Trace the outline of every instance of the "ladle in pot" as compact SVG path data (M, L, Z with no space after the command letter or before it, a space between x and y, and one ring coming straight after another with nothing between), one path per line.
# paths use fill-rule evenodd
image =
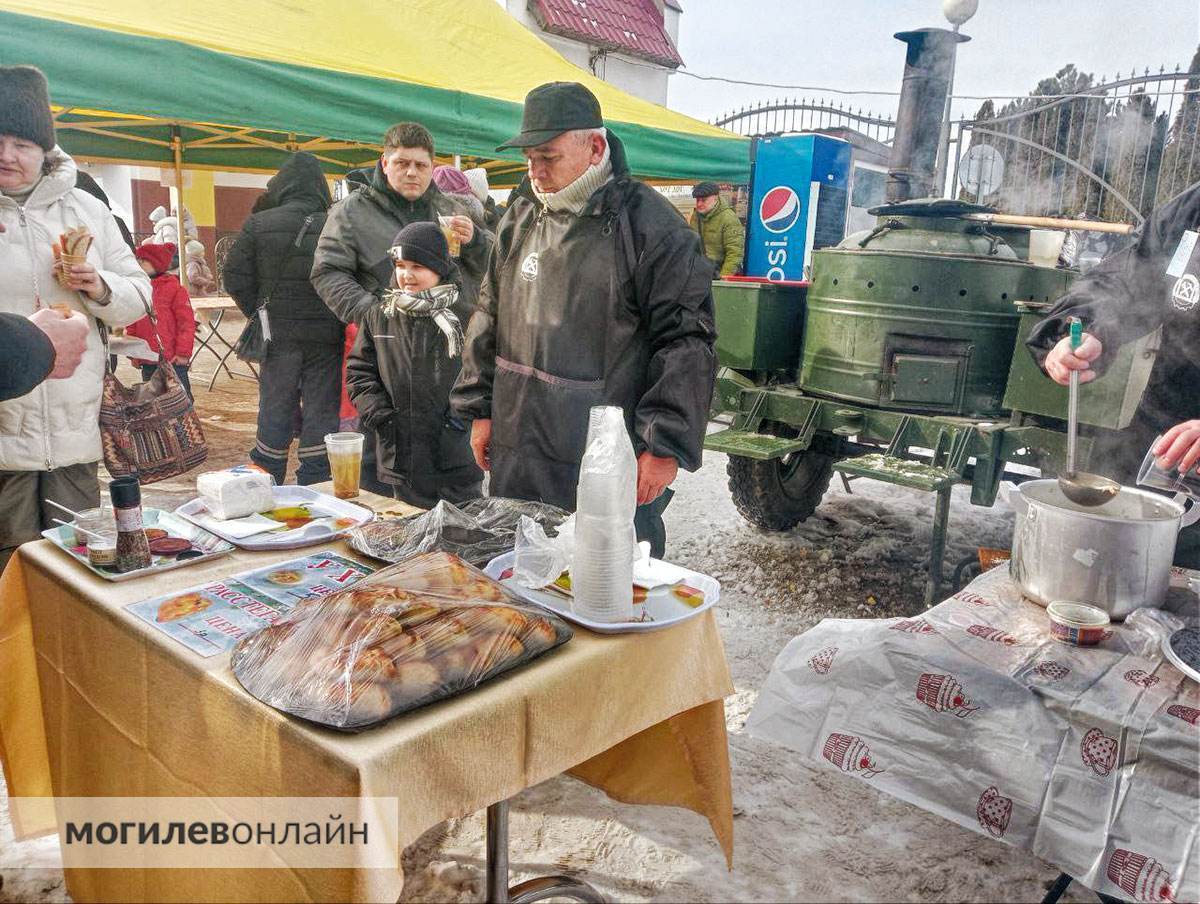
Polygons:
M1122 487L1114 481L1096 474L1075 471L1078 406L1079 371L1072 369L1069 376L1067 455L1066 471L1058 477L1058 485L1067 499L1081 506L1092 507L1101 505L1116 497ZM1082 344L1082 323L1078 317L1070 317L1070 344L1073 352Z

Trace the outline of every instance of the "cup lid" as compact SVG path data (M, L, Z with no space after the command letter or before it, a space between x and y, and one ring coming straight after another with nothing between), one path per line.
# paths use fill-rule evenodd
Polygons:
M1079 627L1100 627L1110 623L1110 616L1101 609L1090 604L1068 601L1053 601L1047 608L1048 615L1054 620L1067 625Z

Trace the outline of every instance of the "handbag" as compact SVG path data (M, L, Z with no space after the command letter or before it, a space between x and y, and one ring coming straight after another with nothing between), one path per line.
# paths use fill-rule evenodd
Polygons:
M234 353L237 358L248 363L262 363L266 358L271 339L267 308L287 264L294 252L300 248L303 238L316 215L310 214L305 218L295 239L288 249L281 263L270 288L239 335L234 345Z
M105 353L105 373L103 379L99 423L105 467L113 477L133 475L144 485L183 474L207 460L208 447L191 399L170 363L164 357L153 309L142 297L159 346L156 369L150 380L127 388L114 374L108 349L107 330L100 323L100 331Z

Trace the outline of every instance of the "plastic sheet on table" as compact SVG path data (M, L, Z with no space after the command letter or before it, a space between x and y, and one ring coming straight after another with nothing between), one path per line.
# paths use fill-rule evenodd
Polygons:
M1200 899L1200 847L1195 844L1196 793L1200 783L1200 689L1146 642L1147 615L1112 627L1112 634L1096 647L1079 648L1051 640L1044 608L1022 599L1003 566L988 572L935 608L907 619L827 619L791 641L777 657L745 727L749 734L794 748L821 768L837 770L954 822L1029 851L1103 893L1135 901ZM1174 573L1168 603L1186 623L1197 624L1197 597L1189 588L1190 573Z
M444 500L423 514L402 518L376 521L352 531L348 538L352 548L371 557L394 563L402 561L420 553L434 551L449 552L478 567L482 567L497 556L513 550L518 526L522 518L528 518L551 535L569 517L566 511L544 503L495 497L475 499L459 507Z
M310 721L346 731L367 728L406 711L458 694L532 659L570 639L572 632L559 618L517 601L500 585L453 554L429 552L361 579L353 588L301 601L285 619L239 642L231 656L232 671L249 693L272 707Z

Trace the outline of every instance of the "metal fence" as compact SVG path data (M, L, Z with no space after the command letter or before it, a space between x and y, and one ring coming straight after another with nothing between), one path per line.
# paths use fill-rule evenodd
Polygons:
M975 117L952 123L950 157L954 164L947 187L949 195L991 204L1009 212L1032 215L1067 215L1140 224L1156 206L1200 179L1200 154L1196 153L1200 118L1200 72L1144 72L1093 84L1091 78L1067 66L1053 79L1044 81L1036 95L998 107L991 100L984 103ZM967 164L969 150L987 144L999 152L1004 171L997 188L980 199L960 187L958 176ZM992 169L995 155L986 152L982 166Z
M726 113L713 120L713 124L748 137L788 134L841 127L852 128L881 143L890 143L894 130L894 120L874 113L815 100L785 100L759 103Z
M975 116L951 123L946 196L982 201L1009 212L1033 215L1065 215L1140 224L1156 206L1200 179L1200 72L1162 69L1095 80L1069 66L1041 84L1034 95L1001 105L986 100ZM895 120L883 115L817 99L761 101L718 116L712 123L745 136L768 136L845 127L888 145L894 136ZM980 199L962 187L959 180L971 148L987 144L997 152L1004 171L991 173L1000 186ZM996 154L981 159L994 162Z

